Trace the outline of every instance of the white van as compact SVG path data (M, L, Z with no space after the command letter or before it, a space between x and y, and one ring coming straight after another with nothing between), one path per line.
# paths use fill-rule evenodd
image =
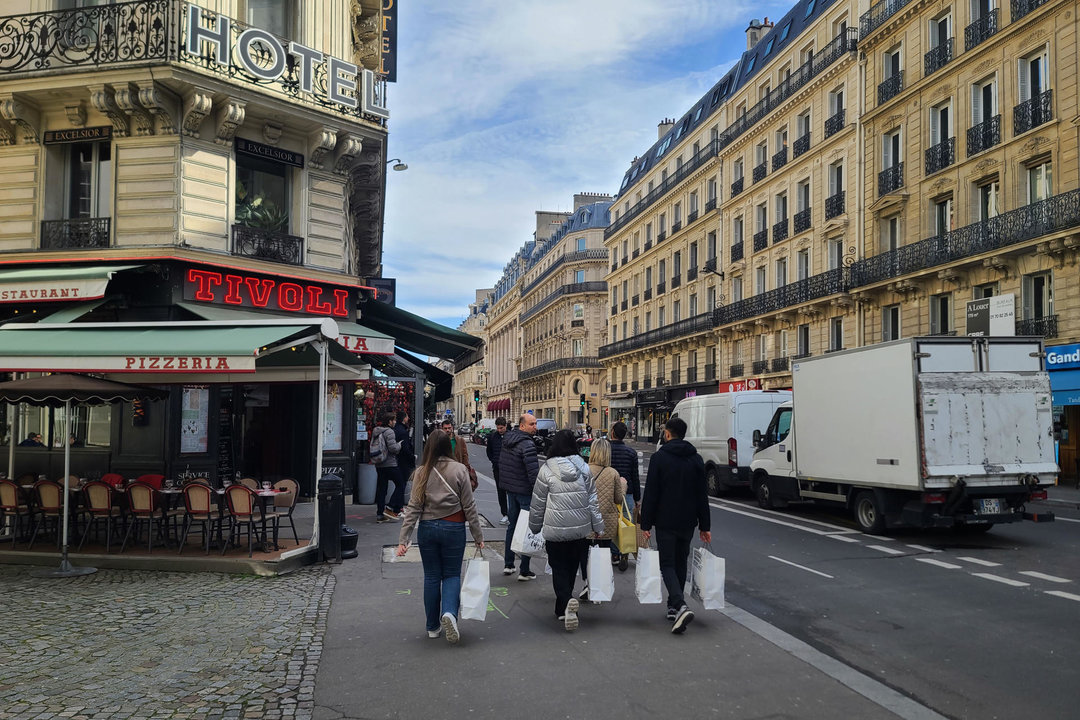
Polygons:
M750 466L755 449L752 439L754 430L765 431L777 407L793 398L790 390L749 390L696 396L679 400L672 413L672 417L678 417L687 423L686 440L695 446L705 462L707 483L711 495L720 495L737 487L750 487Z

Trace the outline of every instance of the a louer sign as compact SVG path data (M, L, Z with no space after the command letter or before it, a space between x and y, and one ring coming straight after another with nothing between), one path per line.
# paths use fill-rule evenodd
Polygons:
M295 56L298 69L300 91L317 96L314 80L317 66L325 62L327 75L326 96L330 102L350 108L360 107L362 111L383 118L389 118L389 110L376 104L374 88L376 77L372 71L364 69L361 73L356 65L292 41L288 43L287 51L278 38L264 30L250 27L239 34L233 47L231 33L232 20L224 15L214 15L214 28L204 26L202 10L194 5L189 5L185 49L191 55L208 57L213 62L228 67L235 58L243 70L259 80L276 81L286 72L286 55ZM200 43L208 43L214 54L205 56L200 51ZM253 52L251 46L258 42L257 52Z

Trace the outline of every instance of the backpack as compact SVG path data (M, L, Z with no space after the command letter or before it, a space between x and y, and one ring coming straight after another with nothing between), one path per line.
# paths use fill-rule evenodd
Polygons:
M376 431L375 435L369 443L370 456L371 462L376 464L384 462L388 456L387 444L383 432Z

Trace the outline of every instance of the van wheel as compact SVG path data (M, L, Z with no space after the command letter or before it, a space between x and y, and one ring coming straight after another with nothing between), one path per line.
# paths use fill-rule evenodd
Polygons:
M773 493L770 485L768 475L762 473L755 475L752 481L752 490L756 499L758 506L764 509L774 509L785 508L788 502L776 498Z
M723 494L723 489L720 481L718 469L714 466L711 466L706 469L707 490L710 496L718 497Z
M853 508L855 518L860 528L864 533L873 534L882 534L885 529L885 523L884 516L876 495L871 491L865 490L857 494Z

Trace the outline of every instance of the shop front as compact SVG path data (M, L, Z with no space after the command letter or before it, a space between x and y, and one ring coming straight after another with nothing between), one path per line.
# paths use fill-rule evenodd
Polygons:
M1074 483L1080 482L1080 441L1078 437L1080 433L1080 344L1046 346L1046 367L1050 377L1054 418L1054 427L1057 438L1058 460L1062 479Z

